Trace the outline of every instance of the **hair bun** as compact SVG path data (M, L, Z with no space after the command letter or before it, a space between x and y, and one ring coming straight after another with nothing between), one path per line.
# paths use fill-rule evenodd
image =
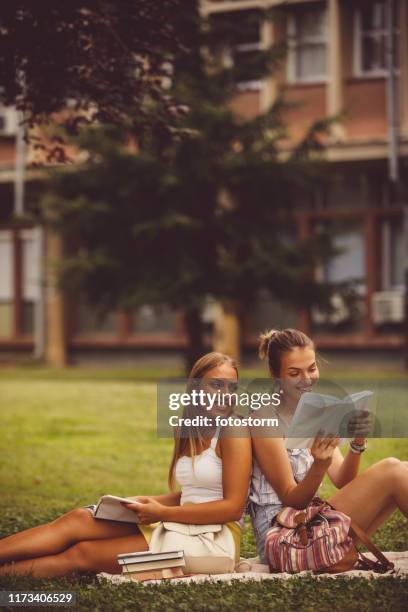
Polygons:
M276 333L277 334L280 330L272 329L260 334L259 339L259 347L258 351L260 359L267 359L268 353L269 343Z

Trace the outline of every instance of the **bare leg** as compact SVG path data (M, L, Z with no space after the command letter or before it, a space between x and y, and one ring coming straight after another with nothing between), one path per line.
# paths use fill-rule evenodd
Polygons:
M0 540L0 564L6 562L56 554L81 541L120 537L140 533L136 525L95 519L86 508L77 508L49 523L32 528L4 538Z
M398 508L394 501L380 511L373 521L368 527L366 531L368 535L375 533L376 529ZM408 461L402 461L401 463L408 469Z
M372 534L388 516L398 507L407 518L408 516L408 472L406 463L393 458L387 458L370 467L363 473L334 494L329 500L335 508L350 516L362 528Z
M0 576L11 575L30 575L37 578L64 576L76 572L81 573L90 572L97 573L101 571L112 573L121 573L121 568L117 562L117 554L122 553L148 550L148 545L143 536L140 534L109 539L82 541L72 546L66 550L58 554L6 564L0 567Z

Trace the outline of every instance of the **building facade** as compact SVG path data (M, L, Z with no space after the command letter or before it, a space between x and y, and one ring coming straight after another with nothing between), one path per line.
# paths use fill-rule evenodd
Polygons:
M323 154L329 162L328 176L311 191L295 194L302 206L293 217L293 240L302 240L322 226L336 229L335 243L341 254L315 273L322 279L338 282L354 280L356 295L349 302L339 296L333 296L333 311L329 316L316 310L310 312L262 299L242 323L242 343L244 348L253 349L258 332L265 327L298 326L313 335L320 347L328 349L389 349L397 352L403 347L404 260L403 199L391 186L397 172L401 183L407 182L408 154L408 0L262 0L201 0L202 15L215 20L221 15L238 21L252 15L251 25L246 34L225 50L227 60L245 65L252 52L274 44L286 46L287 51L274 74L260 81L252 79L249 70L245 81L237 83L236 111L249 118L267 109L282 90L287 101L293 103L284 116L288 126L288 147L299 139L314 121L337 116ZM43 337L54 338L63 347L51 361L63 362L70 353L93 350L180 350L186 345L180 316L165 309L147 305L136 312L114 312L101 323L81 302L67 303L50 284L44 290L44 258L59 251L57 239L27 225L11 223L11 214L20 204L22 185L28 185L32 179L29 173L23 177L19 166L22 154L14 112L5 108L0 118L0 356L17 351L42 353L50 343ZM219 311L210 303L205 315L210 331Z

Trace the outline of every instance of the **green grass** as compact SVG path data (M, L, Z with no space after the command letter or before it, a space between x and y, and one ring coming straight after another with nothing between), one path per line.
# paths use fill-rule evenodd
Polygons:
M155 384L141 380L155 376L153 371L88 370L70 369L58 372L33 368L0 370L0 480L1 492L0 537L50 520L74 507L94 502L105 492L119 495L158 494L166 491L167 470L173 442L156 437ZM408 590L408 580L381 579L376 581L354 580L299 580L227 585L223 584L186 586L163 584L158 587L100 585L94 577L79 577L61 580L0 579L0 589L16 590L25 588L54 590L71 589L77 593L77 610L163 610L222 610L251 608L319 610L336 609L367 610L376 607L402 609ZM376 540L384 550L402 550L407 548L408 532L405 519L398 513L377 532ZM403 439L370 440L369 450L363 457L363 468L389 454L408 460L408 441ZM246 523L241 550L244 556L254 556L255 548L250 526ZM324 482L322 496L330 494L331 484Z
M61 369L39 366L35 363L28 363L24 366L20 367L6 366L0 367L0 380L95 380L106 381L110 380L149 381L155 381L159 378L174 377L182 377L186 374L181 367L165 365L159 362L155 365L130 367L106 367L72 366ZM341 370L327 364L320 368L322 376L329 376L335 378L353 379L357 375L360 379L383 380L407 380L406 374L402 372L384 371L378 372L360 371L359 365L350 370ZM241 378L263 378L268 376L266 367L243 367L239 368Z
M375 580L341 578L331 579L315 579L307 577L297 577L289 581L277 580L241 582L237 580L229 584L215 581L211 584L179 585L163 584L156 586L144 586L137 584L111 585L105 581L100 584L96 578L82 576L74 580L62 579L31 581L27 579L9 580L8 584L0 587L9 590L75 591L76 597L75 611L109 612L144 611L210 612L233 611L320 612L333 611L362 612L374 610L402 612L406 611L407 587L408 579L386 577ZM45 608L23 608L37 611ZM2 608L11 610L16 608ZM74 608L62 608L68 610Z

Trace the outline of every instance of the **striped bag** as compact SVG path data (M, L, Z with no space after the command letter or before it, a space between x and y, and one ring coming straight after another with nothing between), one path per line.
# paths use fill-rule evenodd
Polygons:
M341 572L351 570L359 560L359 568L383 572L391 570L393 566L377 548L360 528L356 526L346 514L336 510L328 503L318 498L314 498L310 504L303 510L288 507L284 508L273 519L271 528L267 533L265 545L265 554L272 572L281 572L296 573L306 570L311 570L316 573L323 572ZM375 563L357 551L353 538L358 538L374 553L378 560Z

